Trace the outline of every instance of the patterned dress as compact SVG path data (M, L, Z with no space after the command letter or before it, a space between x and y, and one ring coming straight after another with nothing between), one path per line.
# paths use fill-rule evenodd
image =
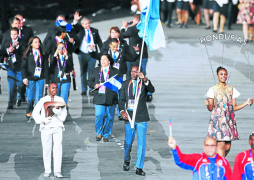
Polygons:
M232 100L240 95L240 94L236 89L231 86L227 85L224 88L219 85L214 85L216 86L211 87L207 93L207 97L214 99L214 104L211 116L209 121L208 132L207 137L212 137L216 138L217 141L227 141L238 140L240 139L239 135L237 131L236 121ZM234 94L233 96L233 92L234 90Z
M237 18L237 24L254 24L254 0L244 0L244 3L240 3L238 6L239 8L239 12Z

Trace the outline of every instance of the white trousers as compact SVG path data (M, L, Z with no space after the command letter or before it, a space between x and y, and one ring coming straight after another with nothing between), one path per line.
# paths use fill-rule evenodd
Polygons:
M61 173L62 157L62 128L60 127L57 127L48 129L43 128L41 131L41 137L43 152L43 158L45 173L51 173L51 163L52 145L52 138L53 140L53 154L54 166L54 170L55 174L57 172Z

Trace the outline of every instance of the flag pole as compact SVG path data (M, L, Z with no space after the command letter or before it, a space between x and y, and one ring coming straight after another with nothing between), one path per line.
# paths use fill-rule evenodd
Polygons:
M143 37L141 50L140 55L139 70L140 72L141 68L141 65L143 52L144 46L145 37L147 24L147 19L150 6L150 4L151 0L150 0L147 8L145 22L144 34ZM135 102L132 118L133 118L131 122L131 129L135 128L134 127L136 114L138 104L137 100L137 96L136 96L135 97ZM135 90L136 95L137 95L138 85L136 87L136 92ZM138 75L137 82L139 82L139 78L140 79ZM141 92L141 90L139 94L140 96ZM142 9L141 12L142 14Z

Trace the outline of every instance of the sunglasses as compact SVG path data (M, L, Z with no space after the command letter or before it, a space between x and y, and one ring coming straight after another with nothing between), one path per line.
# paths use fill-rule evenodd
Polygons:
M64 50L64 47L60 47L59 50Z

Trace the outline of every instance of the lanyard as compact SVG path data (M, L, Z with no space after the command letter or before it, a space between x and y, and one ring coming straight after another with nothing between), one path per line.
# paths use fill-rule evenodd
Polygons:
M67 43L63 40L62 40L65 45L66 50L67 48ZM56 42L59 43L58 39L57 38L56 36L55 38Z
M101 82L103 71L103 67L101 65L100 77L99 80L101 84ZM110 65L109 67L105 81L107 81L109 76L110 70Z
M208 170L208 166L207 163L208 159L206 156L205 159L206 157L205 168L206 179L210 180L208 179L210 179L210 175ZM217 178L216 179L218 180L220 176L219 167L218 161L217 163ZM216 156L216 160L217 160L217 154ZM215 162L216 165L216 161Z
M56 57L57 61L57 65L59 72L60 70L60 64L58 55ZM64 58L63 69L66 65L66 59Z
M118 41L118 51L120 51L120 38Z
M254 165L251 149L250 151L250 155L251 161L251 165L253 173L253 177L254 175Z
M141 86L141 80L138 85L138 89L136 95L137 96L138 96ZM131 79L128 86L128 100L129 98L129 92L130 86L132 82L132 79ZM134 86L133 87L134 89Z
M118 61L114 63L119 63L120 59L121 61L122 56L120 51L118 52L119 54L117 60ZM111 53L110 52L114 53L115 52L111 51L111 49L110 48L108 52L109 56Z
M38 48L38 56L40 63L40 67L42 67L41 56L40 50ZM37 60L35 59L35 55L33 51L33 55L35 62L36 67L37 65Z

